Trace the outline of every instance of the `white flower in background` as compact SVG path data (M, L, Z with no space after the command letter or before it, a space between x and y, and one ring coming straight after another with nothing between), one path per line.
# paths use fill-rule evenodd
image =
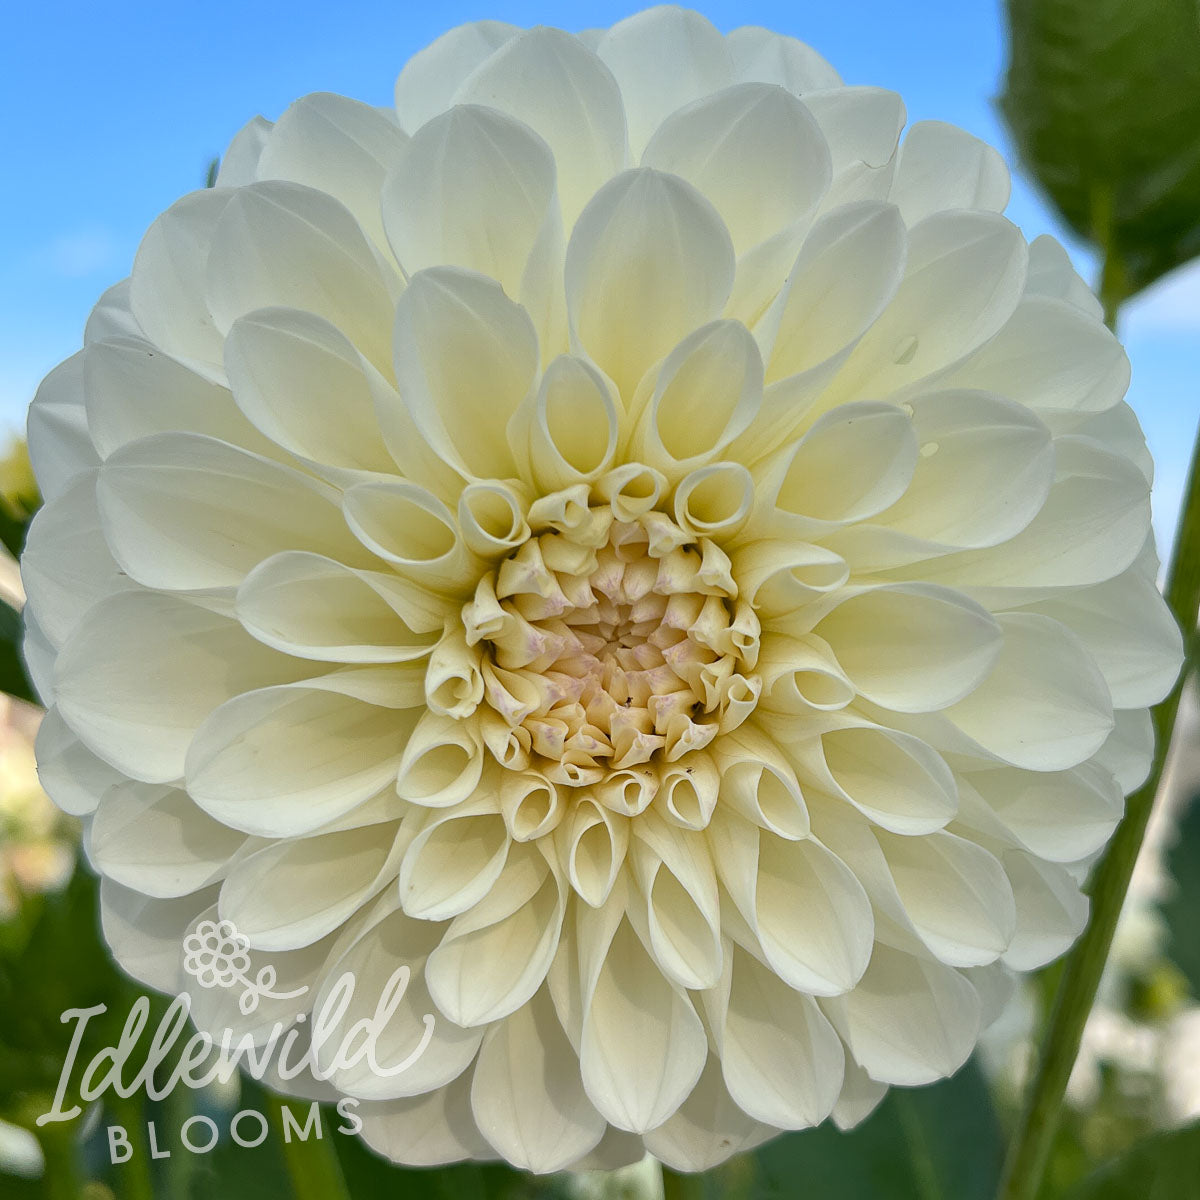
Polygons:
M1056 242L1027 242L1002 215L1009 177L995 152L953 126L906 121L892 92L850 86L802 43L749 27L723 37L697 14L664 7L583 36L484 22L452 30L400 73L396 116L334 95L313 95L238 134L214 189L188 195L150 227L129 280L104 295L88 326L86 347L45 380L30 414L30 453L47 498L25 556L30 660L50 710L39 744L44 783L65 810L87 816L109 943L131 973L160 989L184 987L180 943L202 921L231 920L300 1000L270 1003L249 1023L214 990L193 989L197 1020L252 1028L308 1014L345 970L358 980L348 1021L370 1015L398 962L414 979L377 1052L400 1061L436 1014L431 1047L399 1077L339 1068L330 1086L362 1100L368 1143L403 1163L497 1156L538 1171L629 1163L648 1150L679 1169L705 1168L784 1129L861 1120L890 1084L920 1085L955 1071L1005 996L1007 972L1042 965L1070 945L1087 913L1071 866L1102 846L1149 763L1151 705L1178 671L1181 641L1155 589L1146 445L1124 395L1128 361Z

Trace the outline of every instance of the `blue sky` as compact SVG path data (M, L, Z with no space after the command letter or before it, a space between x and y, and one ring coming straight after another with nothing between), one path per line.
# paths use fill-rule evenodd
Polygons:
M390 102L394 77L408 56L453 24L483 16L577 29L610 23L645 5L630 3L493 0L428 4L295 0L288 4L222 0L123 0L115 5L45 0L40 6L12 6L0 55L0 109L6 116L0 142L6 185L0 189L0 427L18 428L38 379L77 347L87 313L104 286L126 275L142 232L178 196L200 185L208 162L251 115L277 116L296 96L327 89L379 104ZM927 0L917 7L888 0L842 0L818 3L742 0L696 5L722 29L756 23L800 37L827 56L849 82L889 86L904 95L910 119L939 118L962 125L1013 155L993 106L1004 61L1002 6L983 0ZM1142 421L1159 465L1154 504L1160 540L1171 532L1196 421L1200 372L1200 268L1187 268L1127 309L1122 328L1135 368L1130 400ZM1062 227L1019 174L1009 214L1030 238ZM1091 278L1090 258L1068 240L1078 266Z

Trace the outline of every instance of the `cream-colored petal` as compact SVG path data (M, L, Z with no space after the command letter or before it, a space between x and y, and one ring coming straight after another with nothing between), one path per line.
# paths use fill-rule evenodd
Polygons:
M455 97L456 103L485 105L500 110L522 122L542 138L553 152L565 227L569 229L588 200L606 180L628 166L625 114L619 87L608 68L579 39L554 28L539 27L516 35L465 79Z
M944 708L967 696L987 676L1000 652L1003 635L1000 627L988 611L954 590L916 582L870 589L850 595L817 622L813 632L826 641L853 687L866 699L899 712L920 712Z
M449 1086L407 1098L363 1105L360 1110L363 1127L360 1136L369 1147L394 1162L416 1167L429 1167L468 1159L489 1158L493 1152L477 1128L470 1109L470 1075L469 1071Z
M518 26L499 21L485 20L459 25L442 35L411 58L400 73L395 86L395 103L401 126L411 134L432 118L450 107L456 92L472 71L521 31Z
M864 86L832 87L803 94L803 100L825 135L832 157L833 179L822 207L829 212L842 205L863 201L881 201L886 199L895 168L897 146L906 118L905 106L899 95L883 88Z
M408 734L417 717L414 711L403 713L360 698L335 675L301 684L249 691L218 707L198 731L187 752L186 773L188 791L202 808L230 826L267 837L299 836L336 819L379 792L395 775ZM385 680L389 668L373 668Z
M258 640L294 657L342 663L398 663L427 656L436 642L446 614L439 599L383 572L357 571L327 557L300 551L287 551L265 560L248 575L237 590L236 611L239 622Z
M751 1118L776 1128L799 1129L817 1125L829 1115L841 1090L844 1053L840 1039L811 997L795 991L770 969L742 950L734 951L731 986L723 1026L719 1034L723 1077L733 1099Z
M960 973L933 960L918 958L878 945L869 968L858 988L845 996L822 1001L822 1008L842 1037L850 1054L878 1081L906 1086L928 1083L955 1073L972 1051L980 1029L980 1002L977 992Z
M102 535L96 501L94 471L77 475L65 491L41 507L30 522L21 559L21 578L28 604L38 615L42 629L55 646L61 646L90 607L104 597L130 586L112 557Z
M645 10L614 24L600 40L595 50L614 75L621 89L628 122L630 147L634 161L638 161L653 132L668 115L689 102L727 86L734 76L731 56L720 33L699 13L672 6L661 6Z
M506 297L498 283L460 268L438 267L413 276L397 307L394 348L396 376L401 398L416 427L432 448L465 475L481 478L506 477L516 473L516 465L505 434L510 419L537 383L538 353L536 333L527 311Z
M262 454L279 456L279 449L252 426L238 410L228 388L199 373L144 339L127 337L93 343L86 348L83 363L88 428L99 455L105 458L131 441L158 433L187 431L204 434Z
M380 109L333 93L319 92L304 96L287 107L266 138L255 176L261 180L279 179L307 185L335 197L353 214L362 228L381 246L386 244L380 213L380 191L385 176L402 154L407 140L394 117Z
M837 87L842 83L839 74L817 51L797 39L756 26L747 25L735 29L724 38L734 63L734 78L741 82L759 82L779 85L798 95L812 91Z
M472 1079L472 1110L480 1130L506 1162L539 1174L567 1168L595 1148L606 1128L606 1122L590 1103L580 1083L577 1059L562 1030L546 991L542 993L487 1032Z
M1075 767L1097 751L1113 727L1113 706L1104 678L1078 638L1063 624L1035 613L1012 613L997 618L1004 632L1004 644L989 676L970 696L946 710L946 716L963 732L990 753L1014 766L1051 771Z
M581 347L614 382L628 406L644 373L691 331L719 316L732 287L735 260L728 232L714 208L695 189L678 177L644 168L623 173L601 188L577 221L567 249L565 275L566 296L573 346Z
M642 157L642 164L683 177L712 201L728 229L738 256L786 228L806 226L823 197L831 176L829 152L822 132L802 102L780 86L752 83L736 85L699 100L668 118L656 131Z
M425 972L431 996L441 1012L457 1024L466 1027L487 1026L521 1010L540 989L558 946L568 896L563 882L536 847L512 847L504 869L483 899L452 921L437 948L431 953Z
M1011 183L1003 158L995 149L958 127L938 121L919 121L910 127L901 146L889 199L899 207L906 223L911 226L935 212L953 209L965 209L1002 212L1008 201Z
M1029 273L1026 286L1027 293L1031 295L1049 296L1064 300L1101 322L1103 315L1102 306L1091 289L1076 272L1064 247L1051 235L1043 234L1030 243Z
M660 1125L678 1109L699 1079L708 1055L707 1037L688 995L662 975L628 923L623 921L594 952L601 960L585 996L580 1061L584 1087L591 1102L617 1128L640 1133Z
M185 979L181 970L180 947L187 932L201 914L211 909L216 897L216 888L209 889L172 899L153 899L124 887L104 877L100 881L99 905L102 934L123 970L148 988L174 995L182 989Z
M238 318L254 310L278 306L304 309L334 324L378 368L385 371L390 360L391 312L399 281L393 269L385 265L351 213L336 198L308 186L271 179L238 189L223 209L212 233L205 275L205 295L216 329L224 335ZM303 271L295 270L294 263L304 263Z
M380 434L375 408L376 371L364 360L345 335L323 318L296 309L278 308L255 311L238 319L230 330L225 343L225 363L234 399L241 412L268 440L311 464L336 468L341 472L395 472L395 465ZM337 482L340 472L329 476Z
M484 274L500 283L510 296L520 297L526 268L536 243L550 234L546 226L558 227L554 157L549 147L522 122L492 108L460 104L423 126L408 144L382 190L383 215L390 245L408 277L432 266L457 266Z
M1066 869L1019 850L1006 852L1003 858L1004 868L1011 881L1017 908L1016 934L1002 960L1007 966L1020 971L1034 970L1062 955L1082 932L1088 918L1089 902Z
M88 749L67 725L54 705L48 708L39 725L35 743L39 783L57 806L72 816L85 816L95 811L101 796L109 787L124 780L123 775Z
M225 827L204 813L184 791L168 785L151 785L126 780L105 790L90 829L89 848L90 859L106 877L146 895L165 898L189 895L224 877L229 859L246 843L245 835Z
M277 951L300 949L334 932L388 882L394 881L400 847L396 845L397 824L365 826L336 832L320 832L305 838L276 842L238 861L223 882L219 902L220 917L233 922L256 950Z
M694 1172L707 1170L734 1154L751 1149L775 1134L777 1130L752 1119L730 1095L722 1076L722 1059L711 1053L699 1082L674 1115L660 1126L645 1135L646 1149L656 1158L677 1171Z
M186 362L193 360L210 374L222 359L222 332L217 329L205 292L205 281L214 237L221 218L236 190L222 187L191 192L166 210L149 228L137 250L130 281L130 305L134 317L147 340Z
M92 607L63 648L55 665L55 696L62 718L92 751L133 778L153 782L172 782L183 773L184 757L193 735L214 708L248 689L297 678L308 672L306 666L257 643L230 618L169 595L138 590L118 593Z

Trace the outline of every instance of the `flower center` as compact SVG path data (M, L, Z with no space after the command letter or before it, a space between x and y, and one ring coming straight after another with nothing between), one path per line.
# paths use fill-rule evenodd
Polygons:
M480 708L485 743L500 763L516 770L532 768L556 783L587 787L609 774L658 759L670 762L709 744L717 734L736 727L750 714L761 688L753 669L758 654L759 623L750 605L739 599L726 554L711 540L692 536L659 511L620 521L607 506L589 508L529 539L482 580L462 613L468 644L481 646L485 702Z

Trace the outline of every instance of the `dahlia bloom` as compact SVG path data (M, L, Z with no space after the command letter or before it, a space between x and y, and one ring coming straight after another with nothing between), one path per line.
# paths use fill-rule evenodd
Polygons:
M191 990L197 1022L260 1033L270 1021L302 1022L345 970L358 982L348 1022L370 1015L398 963L414 972L379 1054L403 1060L434 1016L429 1049L398 1077L341 1067L313 1092L358 1097L369 1145L406 1164L497 1156L536 1171L625 1164L649 1151L678 1169L702 1169L786 1129L859 1122L891 1085L919 1085L954 1073L1005 996L1010 973L1045 964L1072 943L1087 915L1078 881L1149 767L1149 705L1167 692L1180 664L1180 638L1156 589L1145 440L1124 396L1128 361L1056 242L1026 240L1002 215L1010 184L1000 156L966 132L932 121L910 127L894 93L849 86L808 46L752 27L723 36L696 13L663 7L581 36L484 22L457 28L412 59L398 77L395 113L319 94L237 135L214 188L184 197L151 226L128 279L100 299L81 351L46 378L29 415L30 452L46 498L25 554L29 662L49 709L38 743L43 783L61 807L86 819L108 942L125 969L154 988ZM287 993L250 1015L182 970L184 941L203 923L230 921Z

